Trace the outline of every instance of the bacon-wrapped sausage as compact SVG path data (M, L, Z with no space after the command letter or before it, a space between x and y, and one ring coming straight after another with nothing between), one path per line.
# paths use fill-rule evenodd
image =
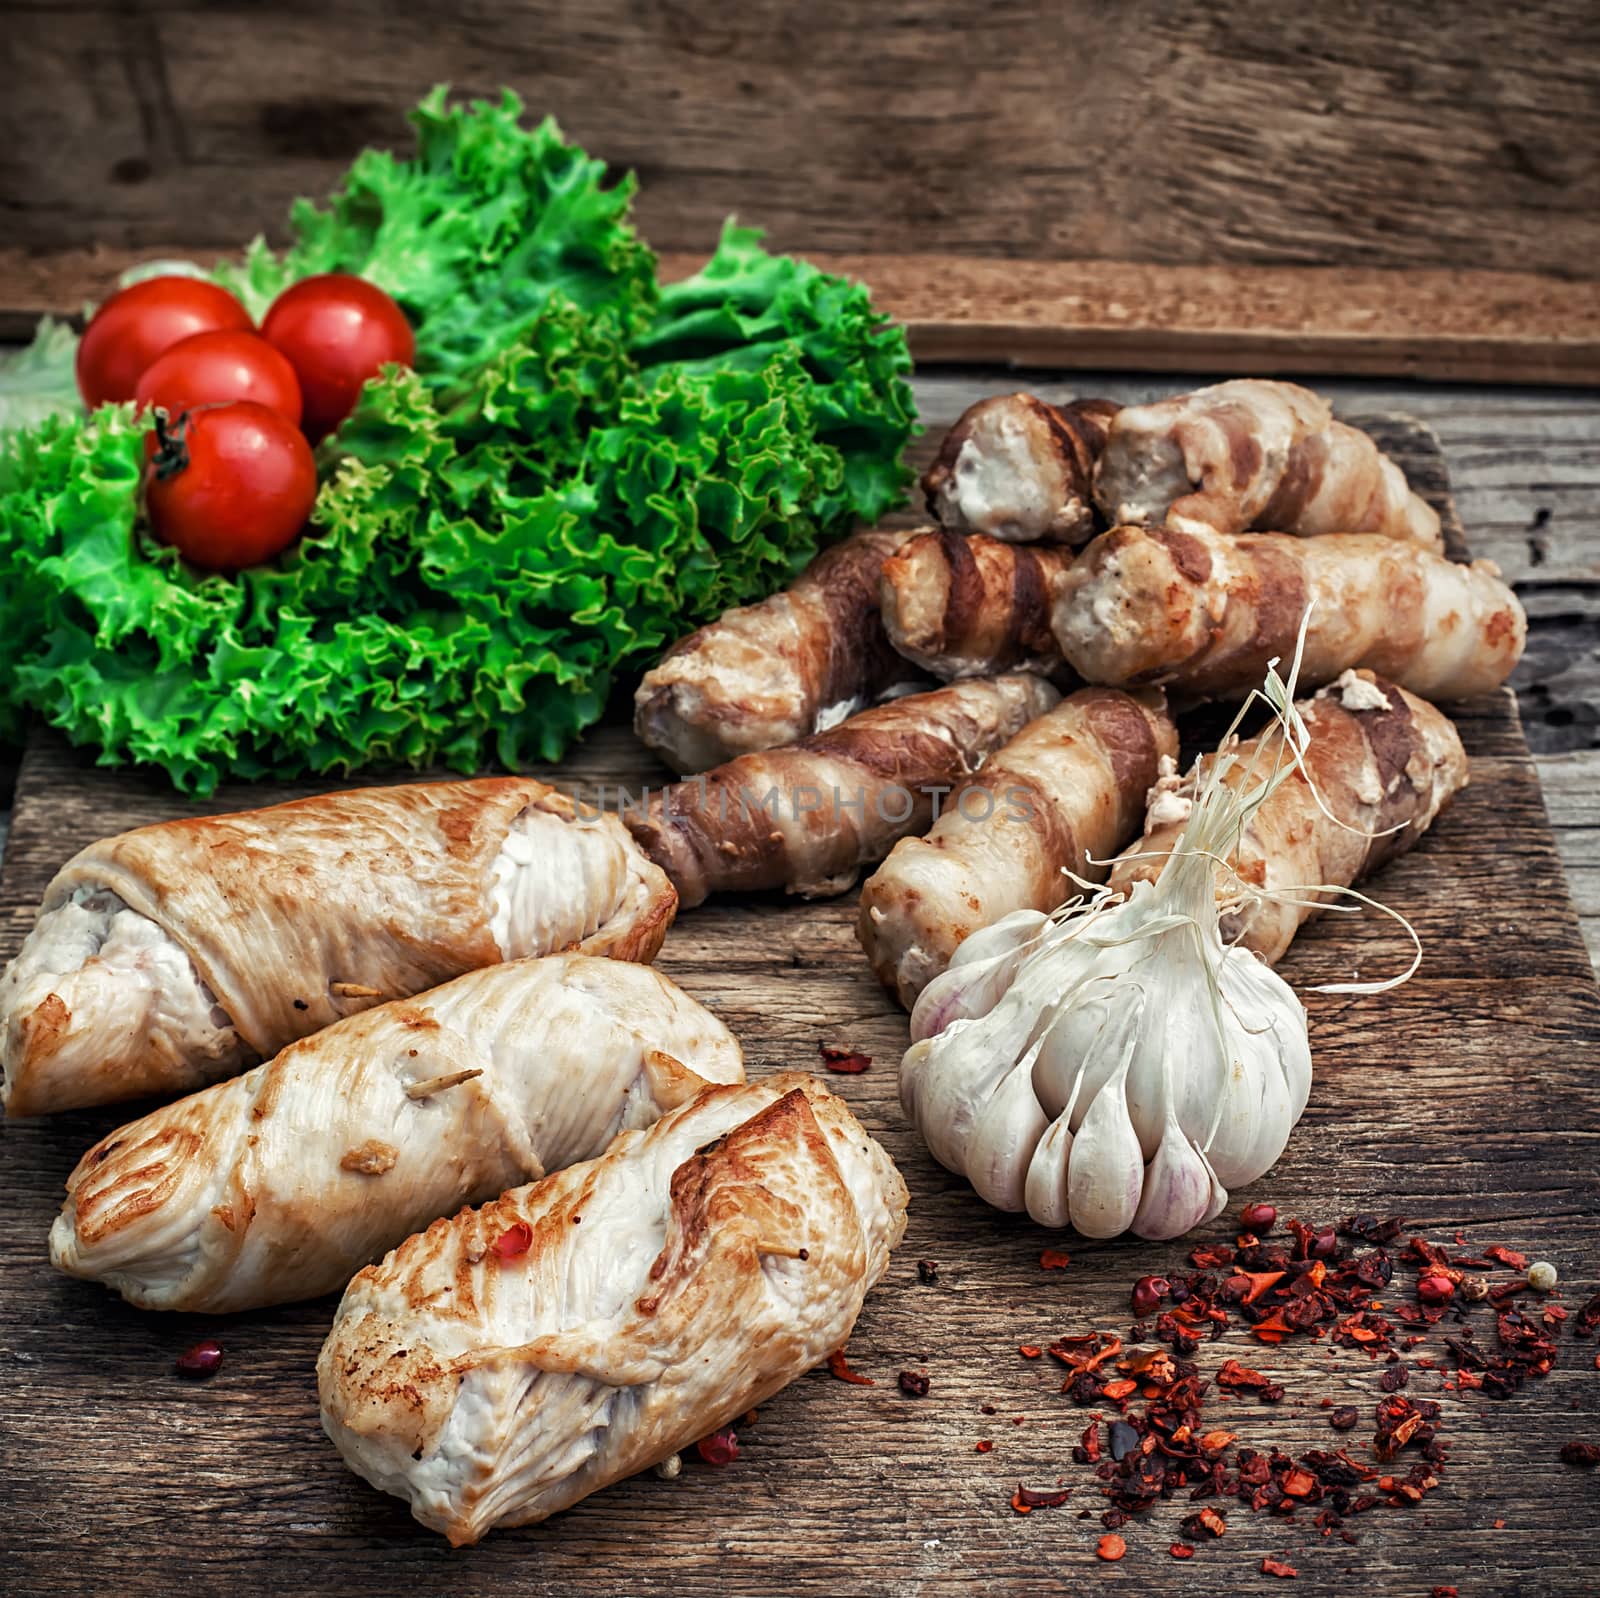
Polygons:
M878 578L885 560L911 533L903 530L873 530L856 535L824 551L790 587L756 604L735 609L678 642L642 680L635 696L635 729L641 740L680 773L697 772L738 756L790 743L833 725L916 676L886 639L878 614Z
M1107 425L1120 409L1114 401L1090 398L1058 407L1027 393L1016 393L982 400L967 409L948 434L937 458L921 480L930 512L950 531L984 533L1006 541L1082 543L1097 529L1091 488L1094 466L1106 437Z
M882 623L896 651L942 682L1018 669L1048 673L1062 669L1061 655L1049 625L1054 582L1071 566L1071 551L1052 546L1007 543L982 534L964 535L946 530L919 533L884 562L879 588Z
M1520 658L1527 630L1523 610L1491 561L1460 565L1415 544L1374 534L1299 538L1275 533L1237 536L1124 526L1100 536L1060 582L1053 618L1056 637L1069 664L1088 681L1117 685L1159 683L1195 697L1242 695L1261 684L1268 662L1292 658L1302 615L1314 600L1299 681L1308 687L1321 686L1352 666L1371 669L1428 699L1458 699L1488 692L1503 682Z
M785 888L810 898L842 892L853 883L862 865L882 858L897 839L928 827L936 793L947 793L1027 723L1057 703L1058 692L1038 676L1018 674L955 684L866 710L833 729L786 747L743 757L654 796L645 812L625 818L636 839L676 884L684 907L697 905L713 892Z
M1019 909L1051 911L1078 892L1067 871L1097 881L1104 876L1110 857L1138 827L1162 758L1175 759L1178 738L1159 691L1134 694L1099 688L1080 690L1025 728L989 760L979 774L953 792L928 836L902 839L863 887L857 935L878 977L909 1010L966 937Z
M1350 671L1299 707L1311 736L1303 761L1323 805L1297 770L1256 810L1230 860L1232 873L1218 873L1218 898L1225 903L1222 933L1273 965L1285 954L1299 926L1327 902L1329 897L1295 890L1352 885L1416 843L1453 796L1468 783L1468 762L1454 725L1432 705L1368 671ZM1162 783L1153 794L1144 835L1111 870L1110 886L1127 893L1138 880L1155 880L1182 829L1197 782L1211 766L1209 759L1181 782ZM1225 780L1235 788L1269 775L1283 755L1283 735L1276 723L1267 733L1242 745Z
M1409 489L1401 469L1365 434L1335 420L1324 398L1293 383L1243 378L1150 404L1123 408L1113 420L1096 471L1094 496L1109 522L1163 524L1184 531L1213 529L1222 533L1261 529L1301 534L1373 533L1441 548L1438 514Z

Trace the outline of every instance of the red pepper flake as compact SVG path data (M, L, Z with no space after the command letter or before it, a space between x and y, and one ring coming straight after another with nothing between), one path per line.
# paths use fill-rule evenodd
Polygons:
M1197 1542L1203 1539L1219 1539L1226 1533L1226 1521L1215 1509L1207 1506L1185 1518L1181 1526L1185 1538Z
M1575 1439L1569 1441L1562 1445L1559 1456L1564 1463L1571 1465L1590 1468L1600 1465L1600 1445Z
M738 1458L739 1446L735 1432L730 1425L698 1441L695 1446L700 1458L709 1465L724 1466Z
M1263 1557L1260 1569L1265 1573L1280 1578L1288 1579L1298 1577L1298 1572L1296 1568L1271 1556Z
M1485 1255L1512 1270L1525 1271L1529 1264L1529 1257L1525 1254L1500 1245L1494 1245L1484 1250Z
M903 1369L898 1375L898 1385L901 1391L909 1396L920 1397L926 1396L930 1389L930 1378L925 1374Z
M1019 1345L1019 1354L1026 1359L1032 1360L1040 1358L1043 1350L1037 1345L1024 1343Z
M976 1452L980 1454L986 1454L992 1451L994 1446L992 1439L983 1439L976 1442Z
M1040 1255L1040 1268L1045 1270L1064 1269L1070 1265L1071 1261L1070 1255L1063 1251L1052 1248L1046 1248Z
M1431 1590L1431 1598L1459 1598L1457 1586L1451 1585L1436 1585ZM1458 1233L1458 1242L1461 1237Z
M1066 1502L1072 1491L1071 1487L1054 1491L1041 1491L1030 1489L1019 1483L1011 1498L1012 1507L1019 1514L1029 1514L1033 1509L1058 1507Z
M829 1355L827 1361L828 1368L833 1376L845 1382L857 1385L875 1385L875 1379L863 1376L851 1368L847 1361L845 1348L840 1348Z
M1175 1560L1187 1560L1193 1558L1196 1550L1192 1545L1175 1541L1169 1547L1169 1555Z
M215 1339L204 1339L178 1355L174 1362L174 1369L178 1375L191 1380L204 1380L214 1376L222 1364L224 1351L221 1343Z
M1103 1389L1103 1394L1108 1400L1119 1401L1133 1394L1137 1389L1138 1383L1130 1378L1119 1378L1106 1383Z
M519 1220L500 1233L490 1246L491 1252L503 1260L519 1257L529 1251L533 1236L532 1229L528 1222Z
M1329 1416L1329 1422L1333 1429L1343 1432L1353 1429L1359 1422L1359 1410L1354 1404L1336 1407Z
M822 1061L828 1070L840 1074L860 1074L865 1072L872 1062L870 1056L846 1049L819 1044L819 1051Z
M1118 1561L1126 1554L1126 1542L1119 1534L1110 1533L1101 1537L1097 1546L1097 1554L1100 1559L1107 1561Z

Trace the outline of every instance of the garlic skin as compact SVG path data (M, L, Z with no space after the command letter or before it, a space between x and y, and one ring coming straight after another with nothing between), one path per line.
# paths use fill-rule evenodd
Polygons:
M1211 862L1191 856L1177 870L1208 897L1196 915L1174 914L1172 893L1141 881L1127 902L1100 903L1082 914L1053 922L1030 943L950 968L979 974L979 988L1010 963L1010 984L983 1013L959 1015L906 1052L900 1071L900 1100L941 1164L963 1175L992 1206L1100 1239L1131 1232L1151 1240L1177 1237L1223 1211L1229 1187L1253 1182L1277 1161L1308 1100L1311 1060L1303 1006L1284 980L1244 949L1224 946L1212 906Z

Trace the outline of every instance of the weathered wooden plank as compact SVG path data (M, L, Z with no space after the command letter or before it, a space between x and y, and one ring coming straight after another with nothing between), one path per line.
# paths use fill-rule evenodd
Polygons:
M479 94L509 83L599 155L641 173L643 230L660 248L701 249L730 211L766 225L783 248L880 249L888 232L903 251L1204 264L1338 263L1398 267L1475 267L1593 278L1600 255L1600 172L1589 157L1600 134L1595 11L1580 0L1547 0L1512 12L1490 0L1466 0L1447 9L1341 4L1287 12L1265 0L1035 4L1006 0L975 13L959 0L892 0L870 9L761 0L719 14L616 0L550 7L525 0L475 0L442 18L420 0L323 6L38 0L14 7L4 39L13 131L0 149L0 188L10 237L25 245L240 240L281 217L292 195L324 192L362 145L399 142L399 113L438 79Z
M318 1584L352 1593L936 1594L1068 1591L1094 1576L1172 1593L1216 1594L1258 1579L1261 1556L1290 1554L1304 1593L1419 1592L1460 1580L1464 1591L1589 1592L1592 1480L1556 1462L1559 1442L1600 1426L1592 1344L1567 1344L1552 1378L1501 1407L1472 1394L1439 1393L1453 1445L1445 1485L1418 1510L1362 1517L1357 1547L1322 1540L1308 1524L1232 1511L1226 1540L1181 1566L1165 1552L1188 1505L1175 1501L1125 1530L1130 1552L1113 1571L1094 1559L1101 1500L1069 1451L1086 1417L1055 1393L1060 1373L1018 1357L1017 1343L1103 1326L1125 1328L1130 1279L1182 1259L1178 1247L1069 1240L1071 1268L1042 1273L1039 1249L1063 1239L985 1209L926 1156L895 1104L894 1075L906 1022L873 981L853 941L854 895L808 907L767 895L687 913L669 939L662 966L737 1028L753 1071L815 1065L817 1042L850 1044L875 1057L865 1076L833 1080L898 1160L914 1195L909 1236L851 1340L851 1361L878 1385L854 1389L814 1372L763 1408L734 1467L624 1483L551 1522L456 1555L346 1473L319 1432L311 1368L332 1308L328 1302L224 1319L143 1315L44 1266L42 1243L64 1176L83 1147L123 1117L115 1109L0 1126L9 1200L0 1213L0 1464L9 1488L0 1541L9 1590L25 1593L188 1586L215 1593L282 1588L314 1561ZM1278 1168L1253 1191L1289 1212L1326 1219L1361 1208L1404 1212L1431 1235L1519 1245L1559 1263L1571 1304L1596 1286L1600 1001L1568 907L1509 694L1457 708L1475 780L1419 848L1382 874L1380 893L1422 931L1428 955L1414 983L1385 998L1308 995L1318 1069L1307 1114ZM29 749L0 894L0 960L13 951L50 872L89 837L185 809L156 778L92 773L57 741ZM1303 1346L1264 1350L1234 1333L1200 1355L1206 1369L1237 1353L1289 1386L1285 1405L1217 1404L1216 1418L1257 1448L1330 1446L1322 1396L1371 1406L1374 1374L1363 1357ZM1284 966L1300 985L1388 967L1404 942L1378 917L1313 924ZM560 772L563 780L642 782L651 770L620 727L601 728ZM171 1357L195 1337L216 1332L229 1350L221 1376L197 1389L170 1376ZM1068 1508L1019 1518L1007 1502L1017 1480L1048 1486L1060 1475L1076 1485ZM1441 494L1443 469L1422 434L1389 426L1417 479ZM934 1386L922 1401L895 1390L896 1370L926 1366ZM916 1259L940 1261L938 1285L918 1284ZM1417 1371L1409 1391L1435 1397L1439 1377ZM261 794L235 789L216 803L259 802Z
M1077 259L1026 262L945 255L810 254L821 267L867 282L878 304L906 326L913 353L920 362L1011 362L1034 366L1210 373L1358 375L1537 384L1581 383L1600 379L1600 296L1588 282L1566 282L1534 273L1345 267L1174 266ZM168 257L214 260L237 245L210 243L200 250L172 244L143 249L0 250L0 337L24 338L40 314L67 314L106 295L120 272L139 261ZM661 258L666 278L688 275L705 254L677 252Z

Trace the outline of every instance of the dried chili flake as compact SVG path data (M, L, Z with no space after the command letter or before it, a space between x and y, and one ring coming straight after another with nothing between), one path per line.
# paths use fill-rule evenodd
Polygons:
M822 1061L828 1071L843 1074L859 1074L865 1072L872 1062L871 1056L846 1049L819 1044L819 1053Z
M1042 1270L1066 1269L1071 1263L1071 1256L1063 1251L1052 1248L1047 1248L1041 1252L1039 1263Z
M982 1439L977 1442L975 1446L975 1451L980 1454L987 1454L993 1450L994 1444L992 1439Z
M1019 1345L1019 1354L1026 1359L1032 1360L1040 1358L1043 1350L1037 1345L1024 1343Z
M531 1246L533 1235L529 1222L519 1220L500 1233L490 1245L490 1251L501 1259L511 1259L526 1254Z
M1574 1335L1586 1336L1595 1331L1600 1325L1600 1293L1596 1293L1577 1313L1574 1324Z
M930 1389L930 1378L925 1374L906 1369L899 1372L897 1380L900 1390L909 1396L922 1397L926 1396Z
M1359 1411L1354 1404L1336 1407L1329 1416L1330 1425L1337 1431L1346 1431L1353 1429L1359 1422Z
M1571 1440L1563 1444L1559 1452L1560 1459L1566 1464L1584 1467L1593 1467L1600 1463L1600 1445L1580 1440Z
M1138 1389L1138 1382L1130 1378L1118 1378L1105 1383L1102 1396L1113 1401L1121 1401L1132 1395Z
M1080 1447L1086 1457L1083 1462L1097 1463L1101 1456L1101 1446L1099 1434L1099 1422L1098 1418L1088 1424L1081 1436Z
M1173 1559L1180 1560L1192 1559L1195 1554L1195 1548L1190 1544L1175 1542L1169 1545L1169 1554Z
M1501 1245L1494 1245L1484 1250L1485 1255L1512 1270L1525 1271L1529 1264L1529 1256Z
M929 1258L917 1261L917 1271L919 1282L923 1285L933 1285L937 1284L939 1267L937 1263Z
M1041 1491L1030 1489L1019 1483L1011 1498L1012 1507L1018 1514L1028 1514L1034 1509L1058 1507L1066 1502L1072 1491L1071 1487L1053 1491Z
M1379 1378L1379 1386L1385 1393L1392 1393L1407 1385L1409 1378L1408 1368L1403 1364L1397 1364L1386 1369Z
M705 1463L715 1466L727 1465L739 1457L739 1447L736 1435L732 1427L726 1427L698 1441L695 1446L699 1456Z
M1226 1520L1215 1510L1207 1506L1184 1519L1181 1528L1186 1539L1195 1542L1207 1539L1219 1539L1226 1533Z
M1298 1576L1297 1569L1285 1562L1271 1556L1267 1556L1262 1559L1261 1569L1264 1573L1281 1578L1294 1578Z
M828 1368L833 1376L845 1382L857 1385L875 1385L875 1379L864 1376L853 1370L848 1363L845 1348L840 1348L829 1355L827 1361Z
M1458 1598L1458 1588L1453 1585L1436 1585L1431 1590L1430 1598Z
M1098 1539L1097 1554L1100 1559L1108 1561L1120 1560L1126 1552L1126 1541L1119 1535L1112 1532Z
M190 1380L205 1380L215 1375L223 1363L224 1352L222 1344L217 1339L203 1339L178 1355L174 1361L174 1369L178 1375Z

